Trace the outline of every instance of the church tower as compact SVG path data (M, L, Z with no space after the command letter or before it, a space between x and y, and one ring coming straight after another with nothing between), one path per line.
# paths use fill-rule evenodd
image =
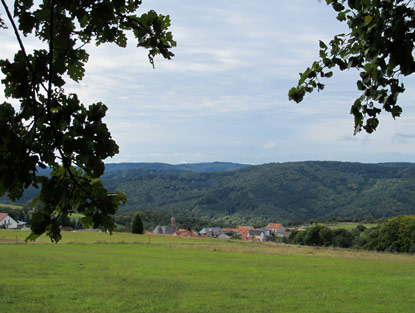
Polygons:
M171 226L175 228L176 228L176 219L173 215L171 218Z

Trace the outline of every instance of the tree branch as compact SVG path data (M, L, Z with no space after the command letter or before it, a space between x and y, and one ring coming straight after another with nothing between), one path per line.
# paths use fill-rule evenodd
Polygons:
M48 83L47 96L48 94L47 103L47 107L50 114L51 107L52 91L53 69L54 69L53 65L54 43L54 9L55 11L54 4L54 0L51 0L50 7L49 31L49 74ZM51 122L53 123L52 119Z
M18 41L20 48L23 53L28 67L33 76L33 79L37 76L33 68L29 59L22 40L15 22L14 21L10 11L5 1L6 0L1 0L2 3L7 15L9 20L12 25L16 38ZM47 89L41 81L40 80L40 85L42 86L45 91L47 91Z

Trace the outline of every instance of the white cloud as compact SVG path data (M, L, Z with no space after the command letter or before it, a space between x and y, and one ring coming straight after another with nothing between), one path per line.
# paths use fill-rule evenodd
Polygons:
M277 145L275 142L268 142L263 145L263 149L268 150L274 149Z
M156 57L156 70L149 65L146 51L136 48L133 40L125 50L111 45L89 46L90 59L87 66L85 79L79 84L72 82L67 84L66 91L77 92L84 104L101 101L109 106L106 120L113 135L120 146L120 155L111 160L126 161L199 162L220 160L249 163L321 159L364 161L413 160L415 153L412 142L415 109L411 106L415 95L415 80L405 76L407 92L400 100L404 108L404 115L395 121L383 113L378 131L372 135L360 134L353 137L353 117L349 114L350 106L359 94L355 87L356 72L335 73L335 78L328 80L325 91L306 96L301 105L288 101L287 91L297 83L298 75L318 57L318 39L329 41L333 35L344 31L344 26L335 19L335 13L322 2L298 0L285 1L263 0L193 1L144 0L143 11L154 9L162 14L171 14L173 34L179 45L174 50L176 57L168 61ZM10 56L17 46L13 36L2 31L0 37L2 44L1 57ZM30 47L35 47L36 43L30 38L26 40Z

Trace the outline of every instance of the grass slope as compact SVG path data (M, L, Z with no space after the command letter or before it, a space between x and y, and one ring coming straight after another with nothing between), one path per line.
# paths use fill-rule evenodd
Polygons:
M143 244L148 241L148 235L116 234L110 240L140 243L114 244L85 244L89 242L105 241L110 236L100 233L64 233L64 240L71 243L77 235L77 244L46 244L38 242L34 244L1 244L0 265L2 269L2 282L0 286L0 312L269 312L412 312L415 305L415 258L410 255L397 255L361 252L335 249L319 249L215 240L176 238L169 236L151 236L151 244ZM7 238L28 235L20 232L0 231L0 240L4 242Z

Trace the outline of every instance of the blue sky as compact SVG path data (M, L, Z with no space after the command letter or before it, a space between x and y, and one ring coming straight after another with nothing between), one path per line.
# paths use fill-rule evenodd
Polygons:
M404 109L402 117L394 121L389 115L383 113L378 131L371 135L363 133L353 136L353 119L349 113L351 105L358 94L355 83L358 73L352 71L337 73L328 81L324 92L308 95L301 104L288 101L288 90L297 83L298 75L318 57L318 40L329 41L335 34L347 31L324 1L308 0L272 1L234 0L221 1L213 0L198 1L192 0L143 0L142 12L153 8L159 13L171 16L173 33L178 45L174 50L176 57L169 61L157 57L154 70L148 62L145 50L136 48L132 40L126 50L110 45L88 48L90 59L86 69L86 78L79 84L69 83L66 90L76 92L85 104L102 100L109 108L106 121L120 148L120 154L107 162L153 162L182 163L225 161L255 164L308 160L332 160L366 162L413 161L415 156L415 111L412 105L415 83L413 78L405 78L407 92L399 100ZM2 44L1 57L9 56L16 47L12 34L1 30L0 37ZM27 45L35 45L31 39L27 39Z

